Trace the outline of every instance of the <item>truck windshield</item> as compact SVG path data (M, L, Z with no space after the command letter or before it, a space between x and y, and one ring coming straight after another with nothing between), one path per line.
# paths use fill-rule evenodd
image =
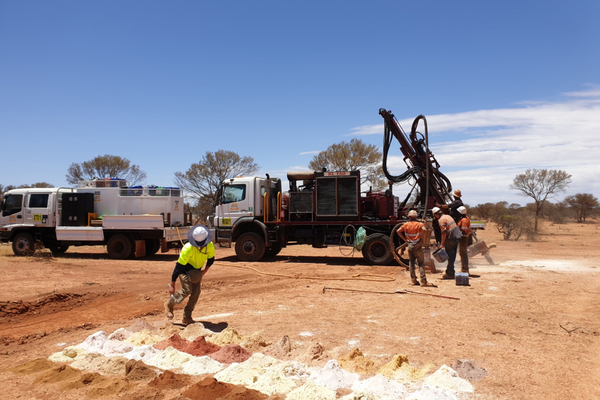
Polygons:
M2 216L6 216L14 214L20 212L22 208L23 195L8 195L4 200L4 205L2 213Z
M246 185L228 185L223 187L223 204L225 204L243 201L245 199Z

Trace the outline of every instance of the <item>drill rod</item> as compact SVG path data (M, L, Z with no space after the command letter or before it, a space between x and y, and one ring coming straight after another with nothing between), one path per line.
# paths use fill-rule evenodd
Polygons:
M460 298L448 296L433 294L413 291L405 289L400 290L396 291L377 291L373 290L351 289L341 288L327 287L323 287L323 294L327 290L340 290L344 291L363 292L371 293L390 294L415 294L426 295L435 297L451 299L456 300L460 300Z

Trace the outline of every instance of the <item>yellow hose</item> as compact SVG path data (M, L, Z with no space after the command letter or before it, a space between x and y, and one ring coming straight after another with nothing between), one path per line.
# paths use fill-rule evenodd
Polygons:
M213 263L216 264L228 267L240 268L252 270L258 273L258 274L265 275L298 279L326 280L336 280L340 281L349 280L359 280L381 282L391 282L396 280L395 278L385 275L380 275L374 274L364 273L353 275L348 278L337 278L317 277L294 275L288 275L265 272L263 272L255 268L247 266L228 264L220 262Z

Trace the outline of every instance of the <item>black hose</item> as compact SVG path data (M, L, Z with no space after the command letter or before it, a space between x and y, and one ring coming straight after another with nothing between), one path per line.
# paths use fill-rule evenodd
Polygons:
M388 170L387 165L387 158L392 140L393 135L391 135L390 130L386 123L384 121L384 133L383 154L382 167L384 174L389 181L395 183L404 183L412 177L417 178L422 172L422 167L412 167L403 173L399 175L391 175Z

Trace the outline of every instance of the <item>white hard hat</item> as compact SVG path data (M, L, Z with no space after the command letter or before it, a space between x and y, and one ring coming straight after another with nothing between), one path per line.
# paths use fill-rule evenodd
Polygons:
M461 206L457 208L457 210L459 213L464 215L467 214L467 210L466 207L462 206Z
M188 233L188 240L193 246L198 247L203 247L211 241L212 241L212 236L208 228L202 225L195 225Z
M410 210L408 213L408 217L417 217L418 215L416 210Z
M202 242L205 240L208 235L208 231L202 226L198 226L200 227L196 227L193 231L193 235L194 239L197 243Z
M438 207L434 207L432 210L432 214L436 214L441 213L441 209Z

